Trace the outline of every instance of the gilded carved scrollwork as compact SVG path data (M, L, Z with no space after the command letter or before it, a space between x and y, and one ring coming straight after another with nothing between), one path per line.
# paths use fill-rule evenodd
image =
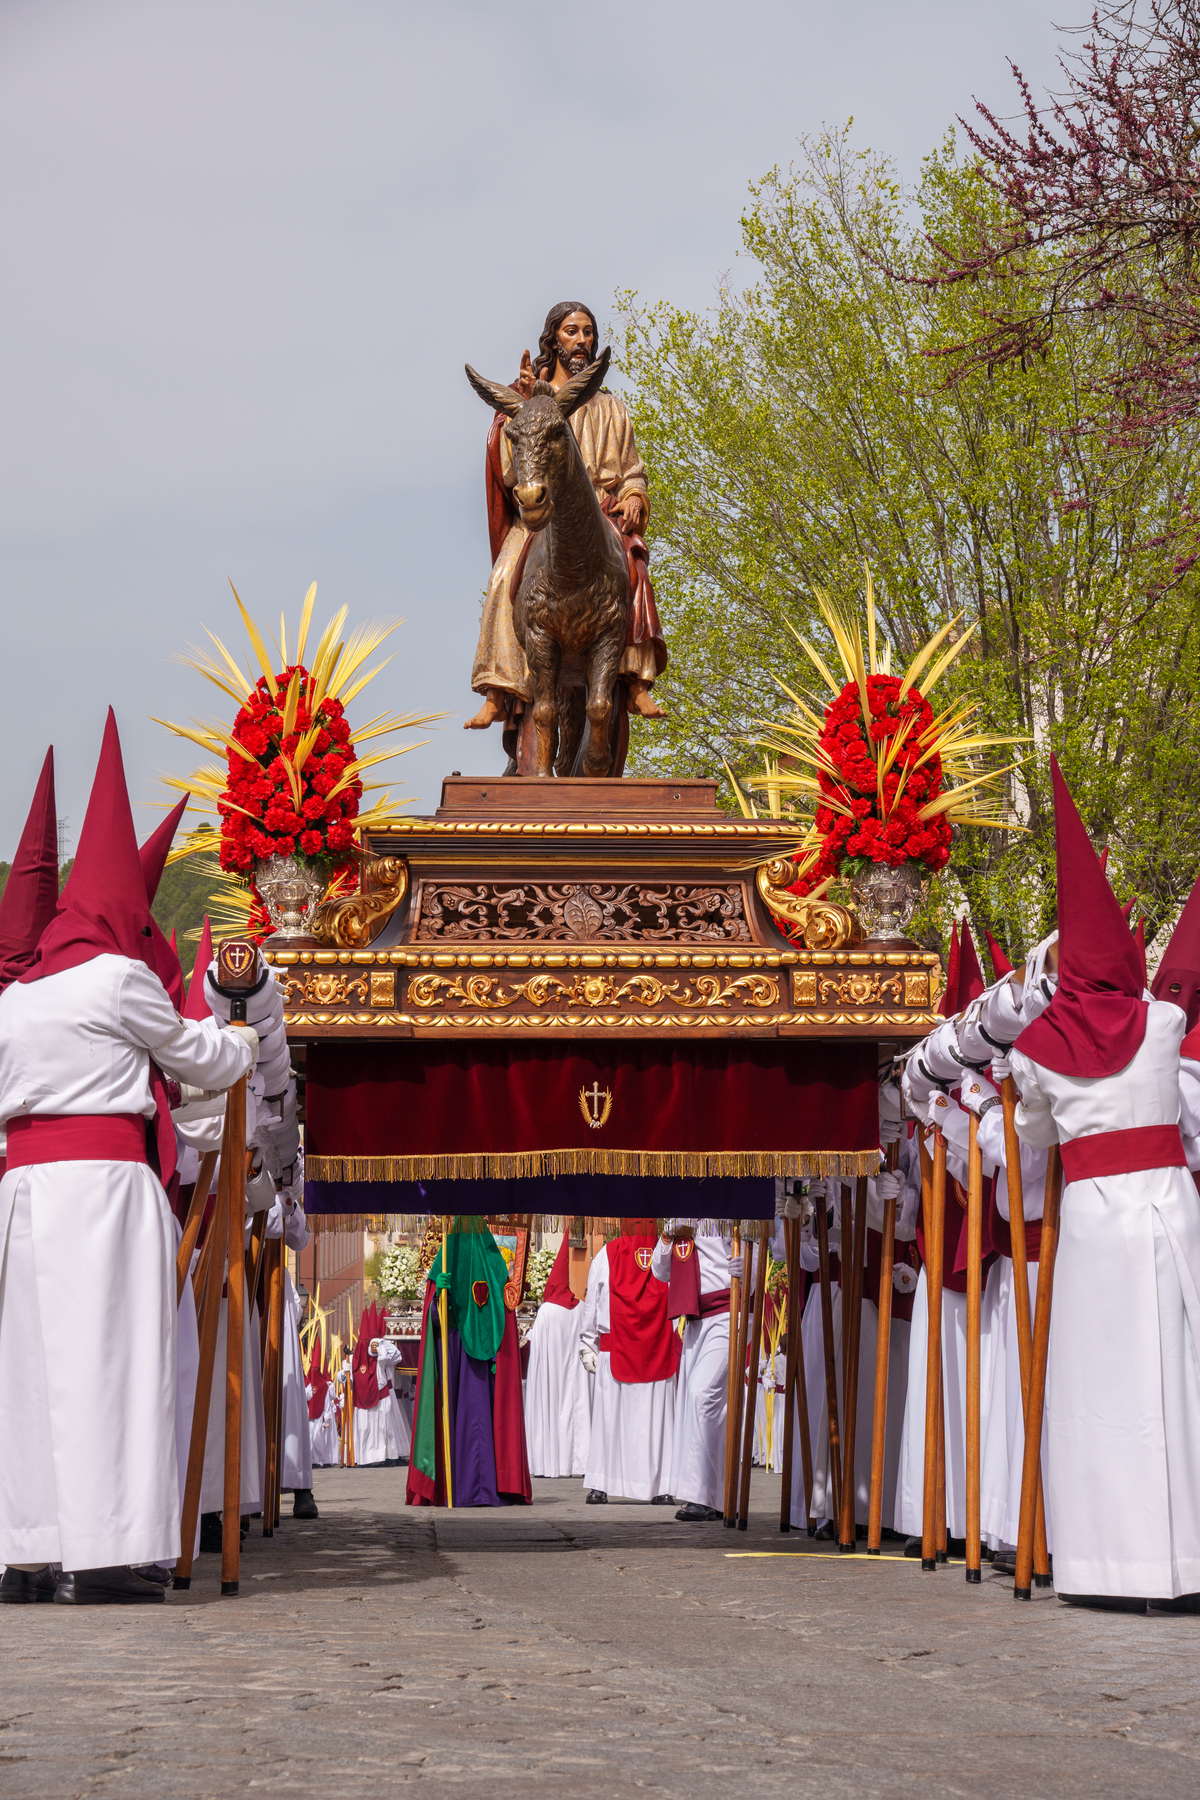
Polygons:
M462 1006L483 1009L508 1008L521 1001L540 1009L551 1003L590 1007L611 1006L623 1002L652 1008L667 1003L686 1007L707 1008L736 1004L747 1006L774 1006L779 1000L779 981L773 976L754 973L730 979L715 975L694 975L687 979L665 982L650 974L636 974L621 980L604 973L582 973L568 980L548 972L506 986L501 978L464 971L453 976L424 972L409 979L408 1002L417 1007L440 1007L448 1000L458 1000Z
M790 888L796 879L795 865L789 858L775 858L759 866L755 877L758 894L770 911L799 933L806 948L812 951L836 951L860 940L861 930L857 916L848 908L822 900L804 898L791 892Z
M419 940L449 939L459 941L660 941L741 943L752 941L740 883L693 884L636 882L501 883L481 881L463 885L427 881L421 892L421 918L415 934Z
M366 948L378 935L384 924L402 902L408 889L409 875L407 861L396 856L365 859L362 872L361 892L326 899L319 907L312 923L312 933L317 940L353 950Z

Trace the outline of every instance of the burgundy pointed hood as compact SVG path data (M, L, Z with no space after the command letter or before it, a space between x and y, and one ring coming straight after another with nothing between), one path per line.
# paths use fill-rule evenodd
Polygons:
M54 916L42 934L32 968L19 979L29 982L79 966L103 954L118 955L153 966L151 955L152 922L133 824L115 716L109 708L100 756L72 869Z
M1185 904L1160 961L1152 987L1155 999L1172 1003L1183 1009L1187 1017L1187 1030L1190 1034L1200 1022L1200 880L1198 880Z
M959 969L955 1011L960 1012L975 999L985 992L987 985L982 972L968 921L964 917L959 942Z
M992 963L995 980L998 982L1012 972L1013 966L994 936L985 927L984 932Z
M28 971L32 963L39 940L53 917L58 903L58 851L53 749L48 749L28 815L0 903L0 991Z
M1141 957L1132 933L1109 885L1057 763L1051 758L1055 803L1057 883L1059 931L1057 989L1047 1009L1017 1039L1017 1048L1032 1060L1064 1075L1082 1079L1114 1075L1130 1063L1144 1039L1147 1015Z
M958 1010L958 995L960 960L960 946L957 921L952 921L952 938L947 964L946 986L937 1010L943 1018L951 1018Z
M153 906L174 838L190 797L186 793L140 848L139 857L149 903ZM182 968L173 941L168 941L153 917L149 962L166 989L176 1011L182 1012L185 994Z
M193 1020L203 1020L212 1016L205 992L205 977L213 956L213 949L210 919L205 913L199 942L183 1010L183 1017Z
M148 898L153 905L172 845L190 798L186 793L166 816L138 851Z
M571 1311L579 1305L578 1299L571 1290L569 1282L569 1238L565 1232L545 1285L542 1299L544 1304L554 1304Z

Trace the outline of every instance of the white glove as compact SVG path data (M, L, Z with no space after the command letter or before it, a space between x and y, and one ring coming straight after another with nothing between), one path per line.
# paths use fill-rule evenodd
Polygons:
M253 1069L257 1063L259 1048L259 1037L254 1028L245 1022L231 1022L227 1028L243 1037L251 1051L251 1060L249 1068Z
M306 1384L305 1389L305 1396L306 1400L311 1400L313 1396L314 1390L312 1384Z
M884 1202L896 1199L901 1191L903 1184L900 1174L883 1168L875 1178L875 1190L877 1199Z
M893 1287L901 1294L907 1296L915 1291L918 1279L916 1271L907 1263L894 1263L892 1275Z
M1003 1055L996 1055L992 1062L992 1078L998 1088L1005 1078L1011 1077L1013 1073L1011 1063L1008 1057Z
M782 1178L777 1178L775 1184L775 1216L777 1220L782 1219L788 1216L786 1209L787 1201L787 1194L785 1182Z
M597 1351L588 1344L581 1344L579 1348L580 1359L586 1371L593 1374L597 1373L598 1363Z
M248 1218L258 1212L269 1212L275 1202L275 1189L273 1180L264 1163L260 1163L258 1171L247 1178L245 1193L245 1202L246 1214Z
M999 1100L997 1090L987 1078L972 1071L965 1071L960 1090L960 1103L964 1110L979 1118L986 1102L990 1100Z

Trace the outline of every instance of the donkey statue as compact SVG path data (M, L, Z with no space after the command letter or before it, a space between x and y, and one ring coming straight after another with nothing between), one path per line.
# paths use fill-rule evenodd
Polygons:
M567 420L601 388L609 365L609 349L557 391L540 379L527 400L505 384L486 380L466 364L466 374L473 388L490 407L508 416L503 431L511 451L516 480L513 490L521 521L533 534L513 598L514 629L525 655L532 681L537 775L607 776L613 769L616 677L627 639L632 600L625 551L603 512Z

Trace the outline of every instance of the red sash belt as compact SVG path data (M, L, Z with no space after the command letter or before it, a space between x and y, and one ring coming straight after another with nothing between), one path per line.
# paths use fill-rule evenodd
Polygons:
M1174 1167L1187 1167L1178 1124L1164 1124L1095 1134L1064 1142L1060 1145L1064 1177L1068 1183Z
M731 1289L728 1287L700 1295L699 1314L701 1318L728 1313L730 1307Z
M91 1161L148 1163L145 1117L126 1114L86 1115L21 1115L10 1118L7 1127L7 1167L11 1169L57 1162Z
M598 1352L611 1354L612 1342L612 1333L599 1333L597 1341Z

